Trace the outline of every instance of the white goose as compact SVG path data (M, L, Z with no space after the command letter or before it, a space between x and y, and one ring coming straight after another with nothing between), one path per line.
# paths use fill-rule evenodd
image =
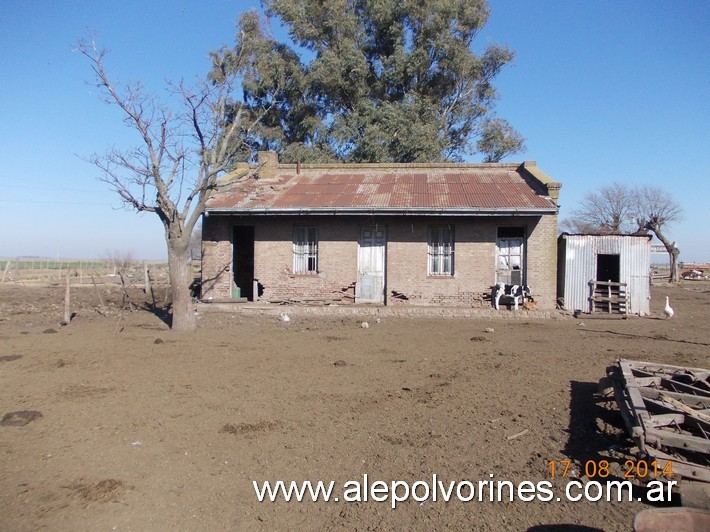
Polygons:
M664 310L664 314L666 315L666 319L671 318L674 314L674 310L670 305L669 298L670 297L666 296L666 302Z

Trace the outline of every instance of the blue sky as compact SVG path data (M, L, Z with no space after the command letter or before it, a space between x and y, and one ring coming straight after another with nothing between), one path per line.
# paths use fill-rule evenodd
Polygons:
M561 217L567 216L586 192L615 181L659 186L667 190L684 209L685 219L668 230L681 249L681 261L710 261L708 222L710 127L710 3L701 0L645 1L491 0L492 17L477 39L481 46L488 42L505 43L517 52L514 64L502 72L496 84L501 97L496 114L509 120L527 139L527 151L510 160L536 160L540 168L563 183ZM136 0L102 1L0 0L0 256L100 257L114 251L131 252L136 258L164 258L166 254L162 227L155 216L122 210L118 199L96 179L98 171L81 159L115 146L131 146L133 133L123 126L118 110L100 102L87 61L72 50L74 42L94 30L99 44L111 50L106 64L112 76L122 81L139 80L160 95L167 80L191 79L208 71L207 52L232 42L238 14L258 6L258 2Z

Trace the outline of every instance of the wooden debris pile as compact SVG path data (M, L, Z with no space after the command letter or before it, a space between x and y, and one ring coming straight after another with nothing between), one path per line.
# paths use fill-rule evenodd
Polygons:
M607 374L613 384L614 394L627 429L641 452L657 462L657 467L660 471L669 464L673 474L690 480L710 483L710 370L626 360L622 359L616 364L607 368Z

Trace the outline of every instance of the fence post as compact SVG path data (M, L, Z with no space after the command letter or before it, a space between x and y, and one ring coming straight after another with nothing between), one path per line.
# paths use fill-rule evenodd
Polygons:
M71 320L70 290L70 280L69 271L67 268L65 276L65 300L63 321L60 323L63 325L69 325Z
M148 268L147 261L144 261L144 280L146 297L150 295L153 309L156 305L155 296L152 287L150 276L150 271Z
M93 275L91 275L91 279L95 289L101 308L101 312L100 313L106 317L107 313L106 307L100 293L96 282Z

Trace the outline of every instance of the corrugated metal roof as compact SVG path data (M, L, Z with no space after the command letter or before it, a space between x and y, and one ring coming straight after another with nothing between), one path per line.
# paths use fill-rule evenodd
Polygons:
M323 167L305 167L297 175L291 170L277 173L274 179L264 180L252 179L226 187L212 196L207 205L207 212L246 212L250 210L339 209L370 207L374 209L420 209L555 210L556 204L541 191L525 180L515 165L496 165L492 170L483 165L463 165L459 171L452 170L451 165L439 168L434 165L413 169L404 165L399 168L395 165L369 167L360 172L349 166L328 165Z

